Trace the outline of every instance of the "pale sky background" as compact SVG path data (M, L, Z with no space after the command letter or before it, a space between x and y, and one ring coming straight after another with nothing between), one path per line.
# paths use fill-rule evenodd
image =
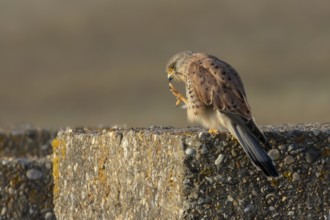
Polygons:
M188 125L185 111L175 107L175 99L168 90L165 68L166 61L175 53L187 49L210 53L226 61L236 68L243 80L254 116L259 124L297 123L308 122L330 122L330 1L264 1L260 0L248 1L202 1L198 0L180 1L169 0L155 1L146 0L134 1L22 1L0 1L0 126L16 123L31 123L37 126L48 127L86 125L122 125L133 126L168 125L183 127Z

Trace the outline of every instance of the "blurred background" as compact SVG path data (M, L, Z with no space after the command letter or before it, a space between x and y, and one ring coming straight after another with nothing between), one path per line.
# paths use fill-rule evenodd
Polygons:
M0 1L0 126L16 123L32 123L38 126L50 127L83 125L132 126L168 125L183 127L188 125L185 110L175 107L175 99L168 90L165 68L166 61L175 53L187 49L213 54L226 61L236 68L244 81L249 101L258 124L298 123L303 122L330 122L330 1L264 1L260 0L248 1L209 1L191 0L187 1L167 0L152 1L148 0L106 1L23 1Z

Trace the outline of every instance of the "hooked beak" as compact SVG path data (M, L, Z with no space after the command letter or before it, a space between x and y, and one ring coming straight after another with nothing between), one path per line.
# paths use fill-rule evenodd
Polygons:
M167 77L170 83L172 81L174 77L173 74L168 73L167 76Z

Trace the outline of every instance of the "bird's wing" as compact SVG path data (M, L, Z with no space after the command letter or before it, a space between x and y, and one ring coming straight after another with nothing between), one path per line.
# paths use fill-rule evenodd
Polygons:
M251 114L251 110L248 103L242 81L235 69L228 64L212 56L206 56L206 57L194 60L188 67L188 80L190 80L191 85L197 95L198 99L207 106L212 106L227 116L237 124L241 126L258 138L261 142L266 143L265 137L261 131L257 127Z

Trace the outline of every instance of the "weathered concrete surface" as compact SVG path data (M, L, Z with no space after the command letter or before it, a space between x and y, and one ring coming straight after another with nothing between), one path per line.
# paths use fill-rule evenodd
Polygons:
M0 220L11 219L45 219L50 220L55 218L53 210L53 196L52 159L49 155L52 153L51 142L52 137L54 137L56 133L53 131L41 129L36 129L29 126L19 127L16 126L11 128L0 129Z
M255 219L323 219L330 214L330 174L330 123L323 124L269 127L264 128L273 148L269 153L274 158L281 176L277 179L268 179L253 167L235 140L228 134L211 135L197 128L184 129L162 128L139 129L69 130L59 133L53 144L54 154L53 163L55 213L58 219Z

